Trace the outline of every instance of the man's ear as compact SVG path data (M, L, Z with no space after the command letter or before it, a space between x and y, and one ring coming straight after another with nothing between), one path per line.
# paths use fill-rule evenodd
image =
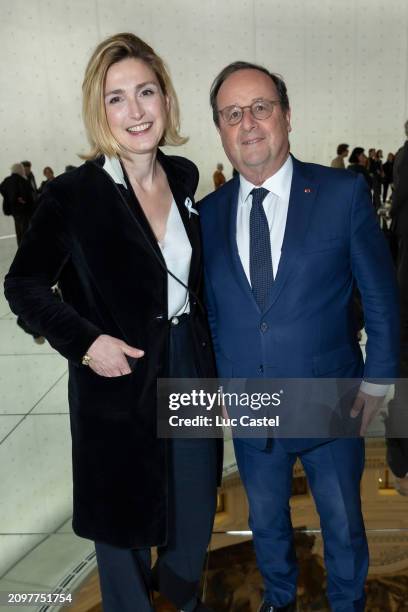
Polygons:
M291 110L289 107L288 111L286 111L285 115L285 119L286 121L288 133L289 133L292 131L291 120Z

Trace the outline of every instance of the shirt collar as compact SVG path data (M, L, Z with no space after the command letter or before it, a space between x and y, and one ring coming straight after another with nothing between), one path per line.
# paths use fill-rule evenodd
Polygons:
M125 180L123 170L119 158L115 157L109 157L105 156L105 160L103 165L103 169L107 172L114 181L114 182L122 185L127 188L126 182Z
M293 163L291 155L289 155L285 162L277 172L263 182L261 186L257 186L249 182L240 173L240 182L241 202L245 203L253 188L262 187L282 198L287 197L289 192L293 173Z

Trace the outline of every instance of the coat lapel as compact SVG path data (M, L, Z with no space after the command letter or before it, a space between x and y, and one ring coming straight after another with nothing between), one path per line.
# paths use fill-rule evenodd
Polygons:
M187 198L189 198L193 204L193 208L195 208L194 194L188 186L181 179L180 173L178 169L172 165L171 157L166 156L159 150L158 155L158 159L166 174L170 188L182 220L192 248L192 256L189 274L189 287L193 288L199 277L199 273L201 262L201 247L200 238L199 215L194 213L190 213L186 205Z
M192 256L190 268L188 285L192 287L196 284L199 277L199 272L201 260L200 237L198 215L193 213L190 215L185 203L186 199L190 198L194 205L194 194L191 189L183 179L183 175L180 171L180 168L172 161L171 157L167 156L159 150L157 156L158 160L166 174L170 188L178 209L192 248ZM123 168L124 179L128 189L121 185L116 186L121 191L128 202L132 202L130 209L133 215L143 230L146 238L150 243L165 268L166 264L164 258L155 236L139 202L138 201L132 189L125 171ZM103 163L103 157L93 164L101 167ZM112 177L108 178L113 181Z
M266 311L275 303L280 294L292 271L296 268L300 252L303 246L316 197L318 189L318 185L309 173L306 165L293 158L293 173L287 218L281 255L278 270Z
M110 183L114 185L116 190L122 195L120 202L123 206L127 207L135 221L144 235L144 240L148 241L151 247L155 252L158 258L162 263L162 267L166 265L155 236L143 210L132 188L128 177L125 168L119 165L115 173L109 172L103 167L104 163L104 156L86 163L98 168L102 172L103 172Z

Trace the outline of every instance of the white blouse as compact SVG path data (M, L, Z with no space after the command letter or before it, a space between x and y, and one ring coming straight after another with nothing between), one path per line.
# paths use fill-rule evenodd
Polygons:
M188 281L190 268L192 249L179 212L176 204L173 198L170 210L164 240L158 243L164 257L167 269L170 271L186 285L188 285ZM190 312L188 291L168 274L168 318ZM122 184L127 190L127 186L119 158L105 156L103 168L117 184Z
M158 243L165 261L167 269L171 272L185 284L183 285L188 285L189 274L191 261L192 248L177 206L173 198L167 222L166 232L163 240ZM189 297L187 290L168 273L168 318L190 312Z

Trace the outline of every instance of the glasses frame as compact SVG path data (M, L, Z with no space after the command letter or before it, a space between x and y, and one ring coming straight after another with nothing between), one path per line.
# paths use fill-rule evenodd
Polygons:
M236 104L226 106L222 109L217 111L221 116L223 120L226 124L231 126L238 125L242 120L244 115L244 111L248 108L253 118L256 120L262 121L269 118L273 113L275 106L281 104L281 100L269 100L264 98L260 98L251 103L250 105L240 106ZM260 102L266 102L272 105L270 113L266 116L261 119L254 114L253 107ZM238 120L232 122L227 120L223 113L229 109L236 109L240 110L241 114Z

